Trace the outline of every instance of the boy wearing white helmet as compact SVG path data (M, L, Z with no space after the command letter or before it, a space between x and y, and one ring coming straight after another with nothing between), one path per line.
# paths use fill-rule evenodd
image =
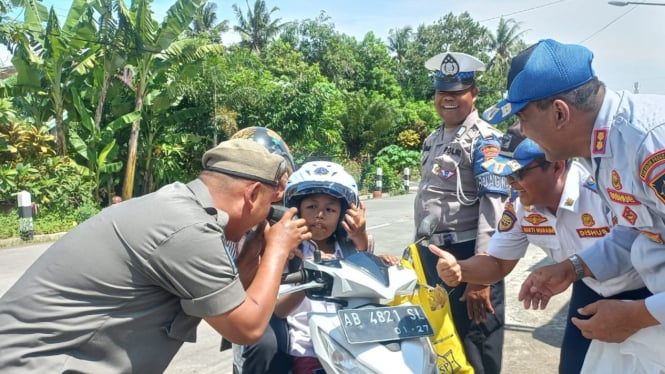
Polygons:
M302 243L300 250L303 258L312 258L316 249L320 251L322 260L346 257L354 252L368 250L373 243L366 233L365 206L358 198L358 190L354 179L340 164L324 161L307 162L289 178L284 195L284 206L289 207L297 207L300 217L305 219L312 236L312 240ZM293 358L292 370L294 374L306 373L311 374L322 367L315 355L309 331L307 316L309 312L336 311L336 304L322 301L316 301L305 298L304 291L279 297L274 313L281 317L286 317L289 327L290 353ZM387 263L396 263L397 259L393 257L383 258Z

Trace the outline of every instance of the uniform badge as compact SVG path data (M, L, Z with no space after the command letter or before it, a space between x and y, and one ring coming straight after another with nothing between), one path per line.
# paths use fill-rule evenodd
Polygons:
M608 194L609 199L620 204L627 205L640 205L641 203L631 194L614 190L607 188L606 190Z
M640 230L640 233L648 238L653 241L660 244L665 244L665 242L662 237L659 233L652 232L644 230Z
M652 180L648 182L649 187L653 190L660 201L665 205L665 169L660 174L656 175Z
M577 233L580 238L586 238L590 237L597 238L602 237L606 235L610 232L610 228L608 227L601 227L593 228L589 227L587 228L580 228L576 229Z
M565 205L568 206L572 206L574 204L575 200L571 198L567 198L565 202Z
M492 145L486 145L482 146L480 150L483 155L485 160L495 159L494 158L499 155L500 150L499 146L491 144Z
M452 55L448 54L443 58L440 68L441 72L447 76L454 76L459 72L460 68L458 63Z
M439 174L442 178L447 179L448 179L454 176L455 175L455 171L443 169L439 169Z
M581 217L582 221L582 224L587 227L590 227L594 225L595 223L595 222L592 215L588 213L584 213Z
M522 230L525 234L532 235L555 235L555 232L554 227L550 226L522 226Z
M544 222L545 222L549 219L539 214L535 213L531 214L523 218L526 220L526 221L534 225L539 225Z
M514 226L516 221L516 217L514 213L506 209L503 213L501 218L499 222L498 229L499 232L505 232L511 230Z
M628 221L632 225L634 225L637 220L638 216L637 215L633 210L626 206L622 214L622 217Z
M593 138L594 142L592 152L594 154L603 154L605 153L607 138L607 129L603 128L604 129L595 129Z
M649 176L653 169L662 164L665 163L665 149L664 149L649 155L641 164L640 167L640 174L639 172L640 179L646 182Z
M617 190L621 190L622 188L621 180L619 175L617 171L616 170L612 170L611 173L611 182L613 187Z

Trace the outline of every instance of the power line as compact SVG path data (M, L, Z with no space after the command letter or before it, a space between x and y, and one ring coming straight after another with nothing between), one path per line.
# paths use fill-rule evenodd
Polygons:
M518 14L547 7L553 5L563 2L568 0L557 0L559 1L555 1L537 6L521 10L516 11L511 13L505 14L482 20L479 21L480 23L489 21Z
M579 44L581 44L587 41L595 36L604 30L626 15L637 7L637 5L633 5L632 7L625 12L620 15L598 30L586 38L579 42Z

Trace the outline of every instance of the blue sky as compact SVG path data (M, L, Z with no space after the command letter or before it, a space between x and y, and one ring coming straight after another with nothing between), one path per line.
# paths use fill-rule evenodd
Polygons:
M563 42L583 44L595 52L594 67L598 76L612 89L634 90L635 82L639 82L639 92L665 94L665 49L662 44L665 39L665 27L661 24L665 18L665 6L631 5L623 7L610 6L605 0L266 0L268 7L278 6L279 10L274 15L286 21L316 18L322 10L330 16L338 31L361 38L370 30L385 41L390 29L400 28L409 25L414 28L422 24L430 24L450 12L457 14L467 10L473 18L494 31L500 15L521 22L521 28L527 31L524 37L529 44L544 38L553 38ZM232 9L234 3L245 9L245 1L214 0L217 5L218 19L229 19L233 25L235 18ZM161 19L174 0L154 0L153 7L157 19ZM63 19L69 7L67 0L44 0L46 6L54 5L56 11ZM225 35L225 40L232 41L239 39L236 34ZM8 56L0 54L0 65L8 63Z

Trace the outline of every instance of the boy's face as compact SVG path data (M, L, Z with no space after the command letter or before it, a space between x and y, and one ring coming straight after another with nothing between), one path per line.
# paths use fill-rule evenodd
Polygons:
M301 218L305 219L312 235L313 241L319 241L328 239L336 230L341 212L341 204L339 199L330 195L322 194L313 194L306 197L301 201L299 213Z

